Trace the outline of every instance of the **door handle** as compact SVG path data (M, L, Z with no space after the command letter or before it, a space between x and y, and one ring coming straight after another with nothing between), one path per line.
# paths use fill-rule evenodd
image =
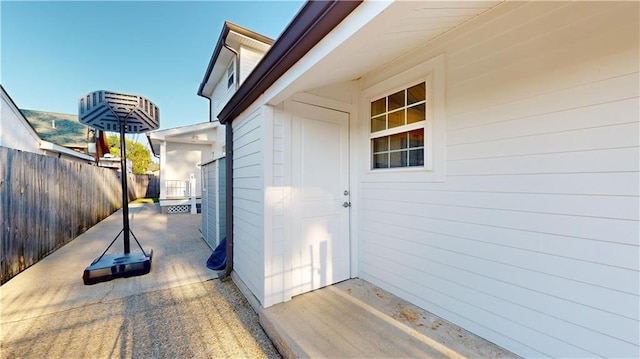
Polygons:
M350 202L346 202L346 201L341 205L346 208L347 208L351 206L351 203Z

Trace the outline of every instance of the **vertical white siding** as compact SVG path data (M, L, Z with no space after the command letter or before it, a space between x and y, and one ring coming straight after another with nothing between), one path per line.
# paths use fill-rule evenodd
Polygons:
M264 123L263 113L259 110L249 111L233 121L233 177L234 183L233 194L234 206L233 210L234 232L234 270L254 294L259 301L264 302L264 227L263 223L264 209L263 160L263 143Z
M360 276L521 355L529 357L636 357L640 356L639 290L639 197L639 38L638 3L506 3L431 43L422 50L362 80L364 88L444 52L446 56L447 171L444 183L372 181L366 170L360 173L359 216L359 262ZM361 123L360 141L368 141L367 124ZM368 154L361 155L361 166L368 168Z
M201 166L202 174L202 194L201 217L201 232L205 240L213 250L217 246L215 223L216 211L214 199L215 199L215 190L211 184L211 182L216 172L216 166L215 161Z
M290 123L289 116L281 106L274 108L270 107L268 112L272 114L270 124L271 128L270 135L265 134L266 141L270 141L265 158L265 166L271 167L264 172L267 176L265 184L265 197L266 201L265 212L265 221L266 225L265 244L265 299L262 303L264 308L290 299L290 259L285 252L285 239L288 223L286 217L287 202L290 194L290 187L291 181L287 159L290 139L288 136Z
M202 195L202 233L206 241L212 249L215 249L226 235L226 206L225 193L226 189L225 176L225 158L218 159L202 166L202 172L204 188Z
M226 230L226 181L226 158L221 158L216 161L217 165L216 190L217 196L216 200L217 216L218 243L225 238L227 233Z

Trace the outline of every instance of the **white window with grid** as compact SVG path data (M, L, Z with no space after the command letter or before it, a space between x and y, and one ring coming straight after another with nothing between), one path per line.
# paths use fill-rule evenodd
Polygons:
M401 167L424 167L425 138L426 108L426 82L422 81L416 84L375 100L371 102L370 109L371 141L372 155L372 169L396 168Z
M443 181L445 171L444 64L444 54L418 65L380 82L363 91L362 110L367 122L368 147L366 152L369 156L367 176L381 176L400 181Z

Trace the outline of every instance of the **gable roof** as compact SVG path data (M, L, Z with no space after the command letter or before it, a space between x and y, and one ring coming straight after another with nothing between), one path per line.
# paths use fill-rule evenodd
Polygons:
M226 65L233 55L230 52L226 57L221 55L222 49L226 47L228 38L234 34L240 35L237 42L256 47L270 46L275 40L225 20L222 30L215 47L205 74L198 91L198 95L205 97L205 92L207 85L211 86L210 82L220 76L214 75L212 78L213 70L219 67L221 72L226 70ZM220 65L222 64L225 66L216 66L216 64Z
M333 0L335 1L308 1L223 108L217 116L221 123L230 122L264 94L264 101L275 104L296 93L341 82L356 80L382 67L421 49L433 40L501 4L506 0L463 1L459 2L445 1L380 1L358 2Z
M80 123L77 115L21 109L23 115L43 140L66 147L83 148L87 148L87 137L88 127Z
M238 115L259 97L262 93L310 50L356 8L360 5L362 1L308 1L301 9L256 67L217 116L222 124L230 121Z

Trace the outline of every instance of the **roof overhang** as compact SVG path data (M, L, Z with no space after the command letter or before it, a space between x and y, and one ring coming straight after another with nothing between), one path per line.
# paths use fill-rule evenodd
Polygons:
M40 149L46 151L62 154L91 162L95 162L95 158L89 155L83 154L65 147L57 145L47 141L42 140L40 143Z
M203 123L156 131L149 132L147 136L153 152L157 156L160 151L161 142L185 143L192 144L215 144L216 140L215 133L210 133L212 134L211 138L194 138L193 136L200 134L203 132L213 132L220 126L220 122L207 122Z
M331 84L356 80L394 61L411 54L426 46L433 40L476 17L503 2L502 0L484 1L371 1L360 4L351 2L308 2L243 84L218 115L219 120L223 123L231 121L261 96L263 103L277 104L295 93L326 86Z
M41 141L41 138L37 131L20 110L11 97L0 83L0 94L6 101L9 105L9 107L12 111L21 121L27 131L34 141Z
M311 49L317 43L356 8L360 5L361 1L335 1L309 1L305 4L276 41L222 110L218 117L221 123L225 123L238 115L252 103L272 84Z
M211 99L215 85L224 74L227 64L231 61L235 54L226 48L225 45L229 46L237 50L241 46L246 46L265 51L270 47L274 40L235 24L225 21L224 25L215 47L204 77L201 83L197 95Z

